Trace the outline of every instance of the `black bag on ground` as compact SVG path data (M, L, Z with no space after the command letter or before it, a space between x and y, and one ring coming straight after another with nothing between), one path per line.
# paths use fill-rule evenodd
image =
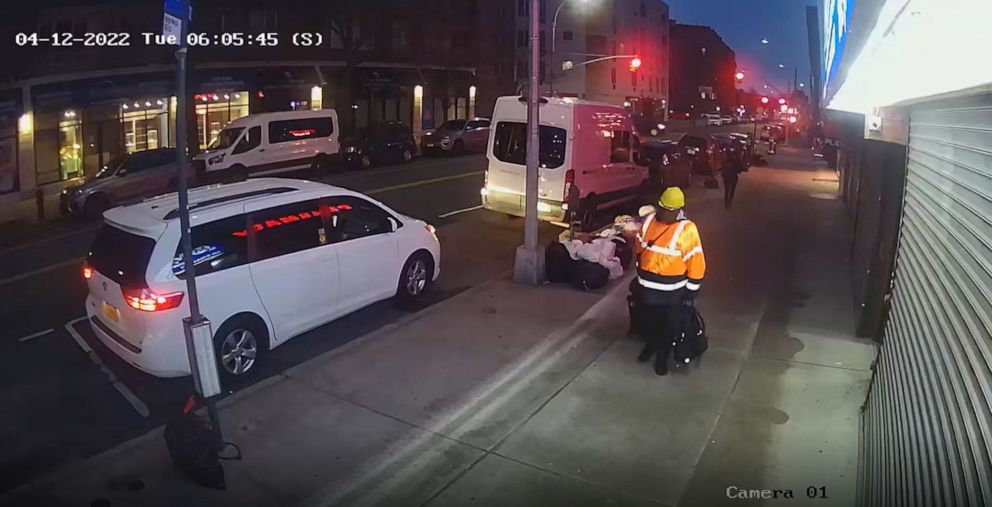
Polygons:
M710 189L719 189L719 183L716 177L710 176L705 179L704 184L705 188Z
M555 283L571 283L574 279L579 262L571 257L565 246L559 242L552 242L548 247L546 251L545 267L547 281Z
M691 302L684 306L684 311L682 323L682 332L674 344L673 350L676 366L681 366L687 364L703 355L708 348L708 340L705 330L705 320Z
M219 462L218 454L214 440L214 435L208 418L197 414L196 407L187 406L181 416L169 422L166 426L164 432L165 443L173 460L186 475L197 483L210 488L224 491L226 487L224 471Z
M589 291L599 290L607 284L609 279L609 270L605 267L597 263L581 260L579 263L573 283L577 288Z

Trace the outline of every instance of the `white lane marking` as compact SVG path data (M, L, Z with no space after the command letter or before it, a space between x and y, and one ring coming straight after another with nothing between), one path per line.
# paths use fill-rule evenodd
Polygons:
M64 325L65 329L73 338L79 347L87 354L90 359L107 377L113 386L138 413L145 418L149 417L150 412L146 404L118 379L114 373L106 366L95 352L74 328L74 325L82 321L88 320L88 317L81 317L68 322Z
M23 273L15 276L0 280L0 285L4 285L10 283L29 278L76 264L82 263L85 259L84 257L77 258L51 265L41 268Z
M438 215L438 218L445 218L459 214L472 211L484 208L480 205L473 207L457 210L442 214Z
M300 504L309 507L321 507L343 504L359 506L377 505L400 484L409 480L418 467L426 466L439 453L434 445L435 438L450 444L503 411L508 403L540 375L549 370L567 354L592 336L590 323L603 318L611 311L617 294L628 289L626 276L572 324L552 332L528 351L525 355L496 374L492 380L480 386L462 398L463 402L439 414L427 428L408 440L401 440L378 455L370 468L356 473L345 485L335 485L313 494Z
M54 329L48 329L18 339L18 341L23 343L36 338L46 335L55 331Z

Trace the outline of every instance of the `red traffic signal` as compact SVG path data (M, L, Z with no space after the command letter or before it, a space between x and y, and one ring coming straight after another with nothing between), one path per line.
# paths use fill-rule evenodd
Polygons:
M642 62L640 58L636 57L631 60L630 65L630 71L637 71L641 66Z

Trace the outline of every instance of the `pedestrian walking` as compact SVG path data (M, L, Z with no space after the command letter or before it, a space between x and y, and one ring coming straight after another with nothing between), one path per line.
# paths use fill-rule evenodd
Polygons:
M736 151L732 151L730 157L724 163L721 168L721 174L724 184L724 197L725 209L730 209L738 185L739 175L744 170L744 164L740 154Z
M683 327L684 305L691 303L699 293L706 266L699 232L695 223L687 219L683 209L686 201L683 193L677 186L666 189L659 200L660 209L646 217L637 237L637 248L638 258L635 327L646 343L638 358L639 362L648 362L654 357L654 372L659 375L666 375L668 371L668 360L673 344L680 336Z

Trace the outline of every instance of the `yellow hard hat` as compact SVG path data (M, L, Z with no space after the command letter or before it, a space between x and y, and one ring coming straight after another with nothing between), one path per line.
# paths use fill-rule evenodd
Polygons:
M666 209L671 210L682 209L685 205L685 198L682 190L678 187L668 187L662 194L658 202L660 206Z

